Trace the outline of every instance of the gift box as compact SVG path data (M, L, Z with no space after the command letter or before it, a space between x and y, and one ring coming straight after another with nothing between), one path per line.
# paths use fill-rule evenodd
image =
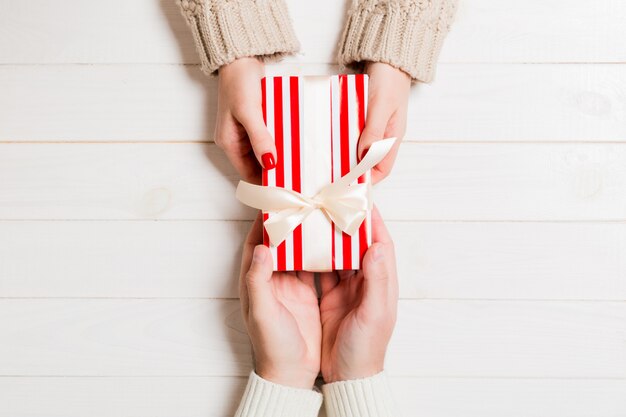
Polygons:
M240 182L236 196L245 203L263 210L264 228L264 243L271 248L275 271L307 270L322 271L359 269L364 253L371 243L370 213L372 208L370 170L390 149L389 143L370 157L371 149L361 164L357 159L357 148L360 135L364 127L367 110L368 82L367 75L337 75L333 76L297 76L267 77L262 80L262 99L263 117L276 145L276 168L262 171L262 187Z

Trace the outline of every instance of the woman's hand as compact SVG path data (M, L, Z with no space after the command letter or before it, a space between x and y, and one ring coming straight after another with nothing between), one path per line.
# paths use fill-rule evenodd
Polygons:
M369 248L364 257L362 271L337 271L322 274L320 280L322 295L320 309L322 328L322 354L321 371L326 383L362 378L374 375L383 370L385 354L396 320L398 292L394 249L392 241L376 208L372 214L373 245Z
M403 137L406 129L408 100L411 84L411 80L408 74L387 64L368 62L365 67L365 71L369 76L368 108L365 127L359 140L358 153L360 159L373 142L389 137L397 137L398 140L388 155L372 171L372 177L374 184L385 178L391 171L400 145L400 141Z
M262 223L259 215L253 226L244 247L239 289L244 319L253 347L257 374L267 380L282 385L300 388L312 388L320 369L321 328L318 301L314 283L314 275L310 272L273 272L271 254L268 248L260 244L262 233Z
M223 149L232 164L242 177L248 181L259 182L260 177L261 165L268 170L274 168L276 160L276 151L274 142L263 120L262 107L261 80L264 75L264 65L259 59L252 57L238 59L220 68L218 78L218 105L215 135L215 141L218 146Z

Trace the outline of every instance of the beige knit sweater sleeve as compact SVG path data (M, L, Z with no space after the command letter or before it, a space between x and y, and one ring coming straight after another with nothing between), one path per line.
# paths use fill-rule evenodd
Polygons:
M284 55L296 52L300 47L292 27L284 0L176 0L194 36L196 47L201 59L201 70L207 74L215 74L220 67L242 57L251 56L261 57L266 60L277 59Z
M340 42L338 60L341 65L357 67L365 61L385 62L406 72L416 81L428 82L433 79L437 59L445 37L451 24L458 0L353 0ZM243 56L257 56L267 60L296 52L299 48L284 0L176 0L194 36L197 49L201 58L201 69L208 74L215 74L219 67Z
M438 56L453 19L458 0L353 0L340 44L338 62L346 66L357 66L366 61L387 63L408 73L414 81L431 82L434 76Z

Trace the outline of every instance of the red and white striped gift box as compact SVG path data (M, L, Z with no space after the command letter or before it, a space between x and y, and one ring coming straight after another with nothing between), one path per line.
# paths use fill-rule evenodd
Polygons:
M360 134L364 126L367 107L367 75L338 75L321 77L267 77L262 80L263 114L267 126L276 143L277 161L275 169L263 172L262 185L287 188L306 195L315 195L320 189L348 173L357 163L357 147ZM281 271L299 270L320 271L358 269L363 255L371 243L370 214L361 225L357 234L351 236L338 229L321 211L316 210L277 247L270 246L268 236L264 233L264 242L271 250L274 262L274 270ZM370 172L358 178L359 183L370 183ZM264 220L268 219L271 213L264 213Z

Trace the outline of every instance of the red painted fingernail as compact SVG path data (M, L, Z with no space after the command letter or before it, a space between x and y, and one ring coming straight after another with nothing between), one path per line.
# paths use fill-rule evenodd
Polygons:
M262 155L262 161L264 169L269 170L273 169L276 166L273 154L268 152Z
M361 159L362 161L363 157L364 159L369 150L369 148L366 148L361 154L360 160Z

